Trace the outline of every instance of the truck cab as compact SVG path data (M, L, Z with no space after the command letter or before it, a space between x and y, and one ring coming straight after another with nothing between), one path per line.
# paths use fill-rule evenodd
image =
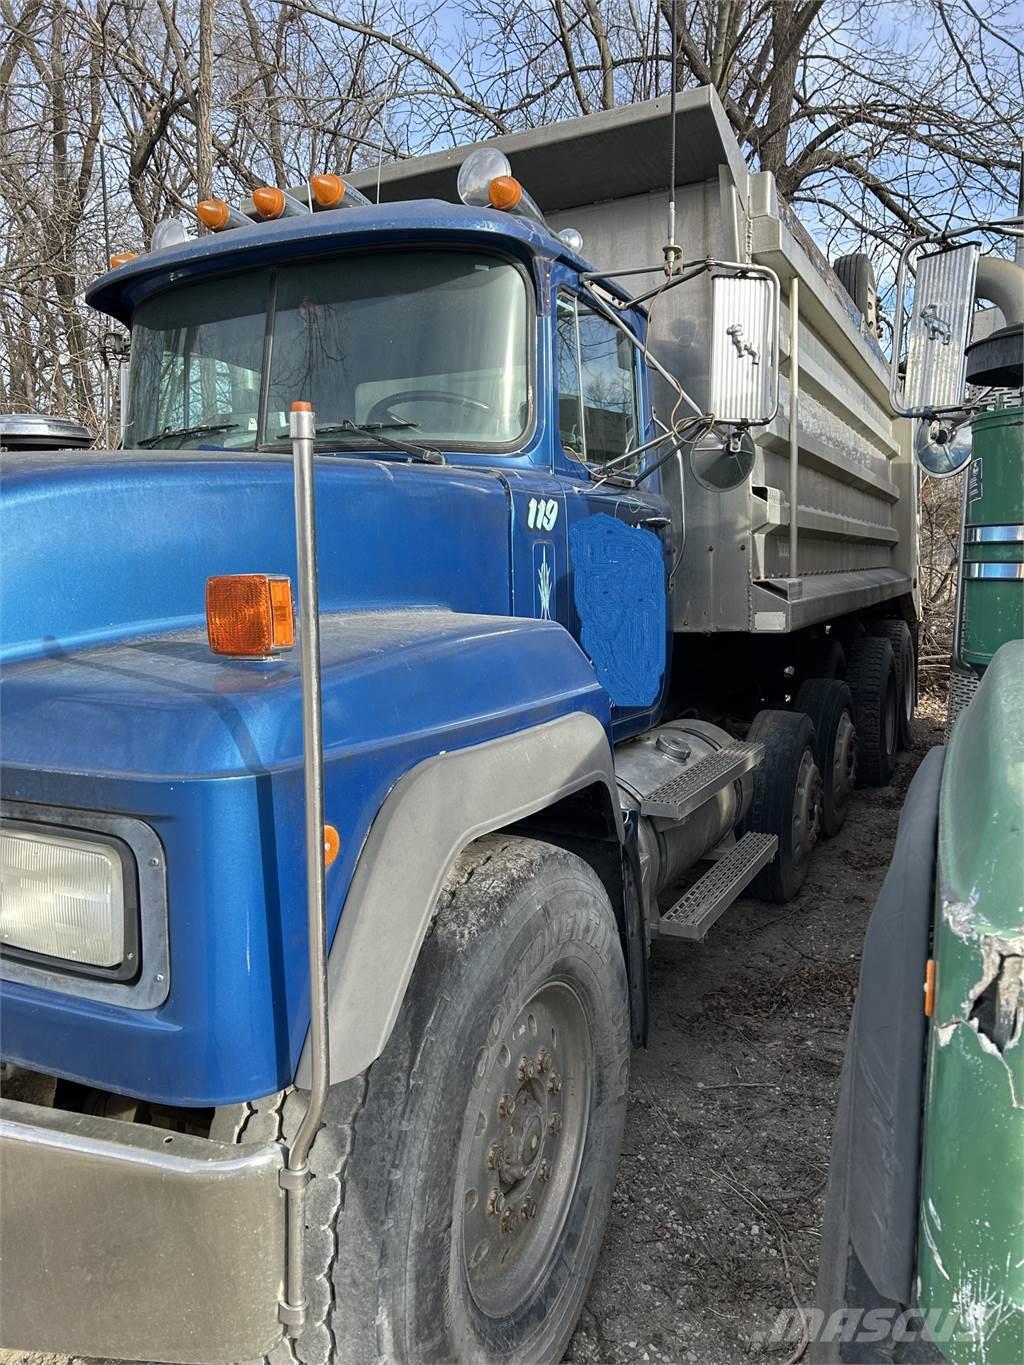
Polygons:
M572 225L552 228L497 148L449 157L453 194L374 203L335 175L198 206L208 237L162 224L149 251L124 257L89 289L88 302L132 332L122 448L106 452L12 455L4 464L2 1049L19 1087L0 1110L5 1344L109 1358L180 1360L557 1360L567 1344L598 1254L624 1122L630 1048L647 1038L647 954L658 935L699 941L744 889L776 902L797 894L818 837L841 828L856 780L886 782L913 703L914 556L899 529L913 516L905 438L880 410L877 348L866 320L791 233L768 182L749 183L714 95L699 91L676 115L705 160L691 168L694 219L732 233L740 195L762 248L647 257L595 272ZM700 371L705 391L658 358L649 307ZM788 275L788 419L779 416L780 274ZM842 439L819 425L830 371L839 377ZM663 126L659 101L619 129L628 142ZM607 131L564 125L561 148Z

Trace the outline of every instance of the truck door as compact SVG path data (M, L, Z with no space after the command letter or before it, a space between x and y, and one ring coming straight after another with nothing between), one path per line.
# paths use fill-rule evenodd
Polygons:
M613 725L617 739L651 724L663 704L669 676L671 618L668 608L669 578L674 553L670 506L661 494L658 475L635 491L601 481L599 469L642 441L650 423L644 386L641 382L637 349L615 324L564 289L557 296L554 362L557 446L555 465L564 471L569 582L569 627L590 658L613 703Z

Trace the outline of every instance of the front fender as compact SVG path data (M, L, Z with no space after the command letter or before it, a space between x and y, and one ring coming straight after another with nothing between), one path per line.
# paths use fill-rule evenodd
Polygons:
M358 1075L380 1055L390 1035L447 872L462 848L482 835L525 818L581 790L601 785L615 801L615 779L608 737L602 723L592 714L575 712L449 753L439 753L420 762L396 784L379 812L360 855L329 956L330 1078L332 1083ZM308 1040L297 1073L297 1085L307 1088L311 1077Z
M110 645L7 666L4 683L4 796L16 802L130 815L153 826L165 849L170 957L169 991L156 1010L90 999L71 980L66 991L9 979L0 995L4 1057L39 1070L166 1104L219 1105L269 1093L292 1083L310 1021L306 952L299 660L290 655L264 667L216 660L195 632ZM329 933L333 939L357 872L376 888L375 862L402 872L417 847L441 841L440 814L459 799L448 781L429 787L431 804L400 844L369 837L392 791L425 762L510 737L509 753L528 735L568 716L605 755L602 772L610 783L609 702L583 652L558 623L434 610L323 614L322 655L326 819L341 832L341 852L327 875ZM558 744L546 766L571 784L581 757ZM352 1043L364 1051L388 1027L386 1018ZM502 824L535 799L525 794L493 818ZM489 768L495 793L506 787L504 770ZM374 937L369 918L361 918L357 938ZM349 929L334 956L341 963Z

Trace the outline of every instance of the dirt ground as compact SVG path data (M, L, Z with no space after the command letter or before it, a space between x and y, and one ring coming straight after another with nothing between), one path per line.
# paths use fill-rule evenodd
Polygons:
M901 755L895 780L888 788L860 790L841 835L819 846L801 896L782 908L743 899L726 914L703 945L659 943L653 956L651 1046L634 1054L626 1136L604 1249L581 1321L565 1359L578 1365L657 1361L723 1365L747 1359L787 1362L799 1340L765 1346L757 1342L781 1313L812 1302L834 1104L865 926L887 866L906 789L925 751L941 739L945 704L925 698L918 710L913 751ZM92 1362L0 1350L0 1365L98 1365Z

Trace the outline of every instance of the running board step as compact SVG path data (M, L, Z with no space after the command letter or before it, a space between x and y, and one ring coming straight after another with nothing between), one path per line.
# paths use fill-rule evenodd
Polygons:
M686 768L678 775L655 789L642 798L641 811L642 816L674 820L682 820L732 782L747 773L761 762L764 754L764 744L759 742L741 742L737 741L703 758Z
M760 870L774 858L778 844L778 836L750 831L744 835L730 852L711 866L660 919L660 934L698 941L702 940L712 925L749 884Z

